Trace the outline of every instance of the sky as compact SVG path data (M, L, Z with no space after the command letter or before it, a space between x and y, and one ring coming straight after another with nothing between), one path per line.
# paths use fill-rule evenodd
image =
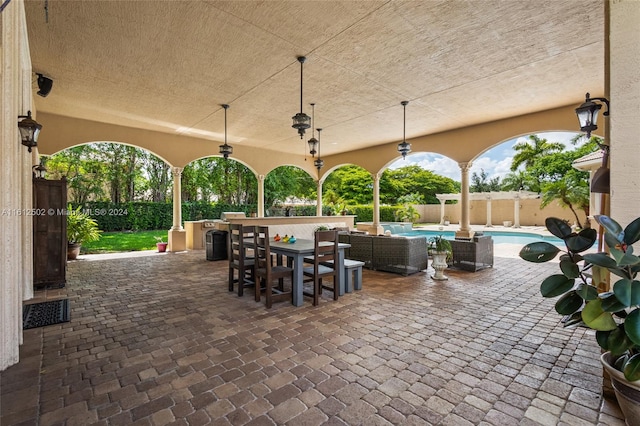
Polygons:
M479 174L483 170L487 173L489 179L497 176L501 179L509 173L513 156L515 152L512 148L516 143L523 141L528 141L527 135L522 137L511 139L489 150L473 161L470 173L470 177L474 173ZM419 152L408 155L405 160L400 159L390 165L389 169L395 169L406 166L413 165L418 165L424 169L429 170L437 174L448 177L456 181L460 181L460 170L456 162L439 154ZM537 134L540 138L545 139L549 142L560 142L573 149L570 140L577 134L573 132L546 132Z

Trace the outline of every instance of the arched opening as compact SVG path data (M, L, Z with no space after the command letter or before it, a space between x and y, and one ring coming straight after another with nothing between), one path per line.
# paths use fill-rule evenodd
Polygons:
M325 177L323 183L322 199L323 203L323 215L331 215L356 214L359 221L370 221L371 214L367 212L367 206L371 205L373 201L373 179L370 173L362 167L351 164L345 164L334 168Z
M399 159L388 165L382 174L380 186L380 196L382 205L392 203L403 205L403 209L406 213L396 219L405 219L412 218L412 221L428 224L433 224L442 222L444 204L437 198L437 194L455 194L461 191L461 174L459 165L453 160L440 154L431 152L414 152L403 159ZM457 207L449 208L444 218L447 222L458 223L460 216ZM457 204L456 200L447 200L445 204Z
M241 211L249 215L256 212L258 201L258 183L255 173L243 163L233 158L225 158L215 156L197 159L185 166L182 172L182 181L181 192L183 204L201 206L202 211L196 214L192 220L209 219L219 219L221 211ZM207 205L214 210L204 216L204 209Z
M119 203L139 201L166 202L170 199L172 183L169 164L151 151L124 143L103 141L99 142L90 142L65 149L49 156L41 156L41 163L47 169L46 176L51 179L59 179L64 176L67 180L68 200L73 203L78 204L94 201Z
M551 131L517 136L497 143L473 159L468 170L470 224L479 226L492 224L490 213L493 198L493 223L506 223L539 226L544 223L544 217L556 215L580 226L585 225L589 207L588 174L575 169L572 162L598 149L594 141L588 141L580 134L574 132ZM414 152L404 159L399 159L388 165L386 170L402 170L411 167L419 167L450 178L461 184L461 165L437 153ZM450 206L461 197L441 196L439 212L430 206L431 200L420 210L421 222L442 224L446 222L457 223L460 219L460 206ZM524 214L516 220L514 202ZM384 186L381 178L381 203L384 203ZM509 196L495 194L509 192ZM439 194L447 194L451 191L443 191ZM523 204L516 203L517 197ZM541 208L548 209L543 214Z
M311 176L304 170L296 166L288 165L284 165L275 168L268 173L264 180L264 196L265 216L312 216L316 214L317 192L317 187L312 176Z

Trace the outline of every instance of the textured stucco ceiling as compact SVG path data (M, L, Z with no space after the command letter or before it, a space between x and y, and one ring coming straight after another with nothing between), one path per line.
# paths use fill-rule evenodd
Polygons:
M407 138L419 136L572 104L580 104L585 92L604 93L604 5L601 0L499 1L101 1L48 1L48 23L45 19L44 0L28 0L26 4L30 50L34 70L54 79L53 89L47 98L36 96L37 111L171 133L183 133L221 142L224 134L224 114L220 104L228 102L228 142L303 154L305 147L291 124L291 117L299 111L300 66L295 57L303 55L308 58L304 66L304 112L311 114L309 103L316 102L315 127L322 127L322 154L327 155L400 140L402 136L402 100L407 100Z

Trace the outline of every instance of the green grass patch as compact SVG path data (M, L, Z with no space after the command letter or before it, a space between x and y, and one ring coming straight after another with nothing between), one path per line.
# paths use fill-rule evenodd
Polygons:
M168 230L156 230L152 231L120 232L105 232L101 234L101 238L97 241L89 243L82 243L81 250L82 254L101 253L107 253L133 251L150 250L156 249L156 245L157 241L154 237L162 237L164 242L167 242L168 234Z

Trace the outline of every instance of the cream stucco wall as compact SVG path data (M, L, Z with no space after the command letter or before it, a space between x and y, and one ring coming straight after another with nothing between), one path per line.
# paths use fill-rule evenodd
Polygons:
M611 216L624 226L640 215L640 135L638 122L640 115L640 2L633 0L618 0L610 2L610 89L611 113L609 118L611 155L610 159L611 177L611 197L610 206Z
M540 209L541 199L520 199L519 220L521 226L544 226L544 222L547 217L557 217L567 220L572 224L576 221L569 209L563 208L556 203L552 203L543 209ZM491 224L500 226L506 221L515 222L515 200L491 200ZM470 200L470 225L487 225L487 200ZM440 223L441 206L437 205L425 205L415 206L421 216L419 222ZM455 224L460 223L460 204L445 204L445 219ZM584 212L578 212L581 221L585 220Z
M32 156L20 142L17 125L19 115L26 115L28 110L32 109L31 79L32 75L26 28L23 1L17 0L8 4L1 16L0 84L2 89L2 106L0 118L0 233L0 323L0 371L19 360L19 345L22 341L22 300L33 297L32 230L31 217L24 215L32 206L32 193L31 174Z

